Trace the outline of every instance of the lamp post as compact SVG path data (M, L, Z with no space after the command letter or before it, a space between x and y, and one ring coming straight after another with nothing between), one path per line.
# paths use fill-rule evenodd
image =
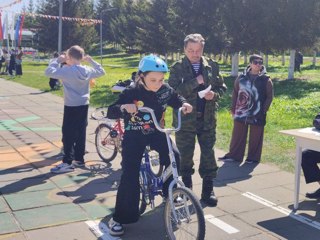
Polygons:
M102 14L100 14L100 54L101 66L102 64L102 53L103 49L102 44Z
M102 25L103 23L102 18L102 14L108 11L111 11L116 9L118 8L108 8L100 12L100 56L101 66L102 64L102 57L103 53L102 38Z
M62 43L62 20L63 4L63 0L59 0L59 24L58 39L58 50L59 54L61 53Z

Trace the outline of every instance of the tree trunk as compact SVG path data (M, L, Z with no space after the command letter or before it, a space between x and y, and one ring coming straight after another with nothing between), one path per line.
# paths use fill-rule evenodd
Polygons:
M223 55L223 64L227 64L227 54L225 52Z
M244 53L244 65L247 65L248 63L248 57L246 53Z
M264 54L265 53L261 52L259 53L262 58L264 58Z
M269 57L268 59L268 54L265 54L265 61L264 65L267 71L268 65L268 61Z
M316 57L317 53L315 50L313 53L313 62L312 60L313 64L313 67L317 66L316 65Z
M288 79L293 79L294 77L294 72L295 56L295 52L297 52L293 49L291 50L290 51L290 62L288 72Z
M283 51L282 54L282 66L286 65L285 64L285 51Z
M237 52L233 54L232 57L232 65L231 76L235 76L234 77L238 76L239 66L239 52Z

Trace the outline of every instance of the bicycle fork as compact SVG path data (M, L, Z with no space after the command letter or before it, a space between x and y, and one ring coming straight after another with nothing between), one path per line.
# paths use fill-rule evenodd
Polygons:
M147 170L149 166L147 161L146 163L142 164L140 168L140 177L142 181L143 189L142 188L144 199L145 200L147 205L151 204L150 205L151 209L154 209L155 206L154 199L155 194L153 192L153 187L152 177L151 179L148 175L147 176L148 172ZM155 180L157 180L156 178Z

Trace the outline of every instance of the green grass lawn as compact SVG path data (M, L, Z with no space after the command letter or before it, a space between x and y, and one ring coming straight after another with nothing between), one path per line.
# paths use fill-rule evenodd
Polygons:
M262 158L262 162L267 162L278 165L281 168L288 171L293 171L295 158L295 143L293 138L279 134L280 130L296 128L308 127L312 126L312 121L317 112L320 112L319 104L320 94L320 81L318 77L320 74L320 67L311 67L311 58L305 58L304 64L301 68L303 73L295 73L296 80L287 80L288 59L285 66L281 66L281 57L274 57L270 56L269 61L268 72L273 80L275 97L268 113L263 152ZM117 95L111 93L111 86L120 79L123 80L130 78L132 72L137 69L140 56L118 52L114 50L108 49L102 60L107 74L97 80L95 87L91 89L91 105L96 107L108 105L116 99ZM228 89L223 99L221 100L218 115L217 138L216 147L228 151L232 128L232 120L229 111L233 86L234 77L224 76ZM48 61L32 61L28 59L24 59L23 66L23 76L10 79L7 75L2 77L19 83L45 91L51 91L48 82L48 78L44 76L44 71L47 66ZM225 65L221 63L220 67L223 72L230 72L230 64ZM171 123L171 111L169 110L166 116L167 124ZM51 92L62 97L62 90ZM245 67L240 60L240 68L241 72ZM95 58L100 63L100 56Z

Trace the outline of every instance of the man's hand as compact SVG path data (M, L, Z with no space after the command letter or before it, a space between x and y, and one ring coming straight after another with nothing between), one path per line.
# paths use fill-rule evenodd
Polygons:
M193 109L192 105L191 105L188 103L183 103L182 108L183 106L183 112L184 114L191 113Z
M66 63L67 59L67 58L66 54L62 54L57 58L57 62L60 63Z
M83 61L85 61L89 63L92 62L93 59L92 58L90 55L85 55L83 59Z
M198 77L196 78L199 85L202 84L204 84L204 80L202 75L198 75L200 76L196 76Z
M206 100L212 100L216 97L216 93L212 91L210 91L206 93L204 97Z

